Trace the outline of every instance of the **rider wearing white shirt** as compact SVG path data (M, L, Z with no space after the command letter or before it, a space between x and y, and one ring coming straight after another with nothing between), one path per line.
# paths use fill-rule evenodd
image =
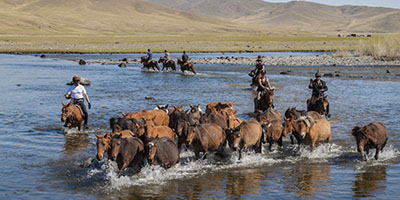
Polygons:
M85 105L84 102L84 98L83 100L84 96L88 103L88 108L91 109L91 106L89 98L84 87L85 86L80 85L80 77L76 75L72 79L74 84L69 88L67 93L64 97L68 99L71 98L71 102L74 104L78 104L82 109L82 111L84 115L84 127L87 128L88 116L87 110Z

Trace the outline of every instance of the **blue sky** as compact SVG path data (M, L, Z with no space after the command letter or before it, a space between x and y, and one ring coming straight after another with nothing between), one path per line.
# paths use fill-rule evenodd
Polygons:
M307 1L337 6L344 5L355 5L368 6L381 7L400 8L400 0L305 0ZM266 0L264 1L271 2L288 2L292 0Z

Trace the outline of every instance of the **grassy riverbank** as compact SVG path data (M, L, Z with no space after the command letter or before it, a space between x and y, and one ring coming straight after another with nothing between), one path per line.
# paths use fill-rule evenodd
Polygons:
M0 52L3 53L141 53L150 48L155 52L161 52L167 49L171 52L180 52L183 50L190 52L243 52L280 51L333 51L341 49L348 50L356 50L360 41L370 41L366 38L339 38L335 36L281 36L259 35L221 35L217 34L195 35L148 35L143 34L139 35L0 35Z

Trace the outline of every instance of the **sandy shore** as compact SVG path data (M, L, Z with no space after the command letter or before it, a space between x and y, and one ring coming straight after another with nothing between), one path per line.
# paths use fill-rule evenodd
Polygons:
M263 61L265 65L272 66L387 66L400 65L400 60L393 61L377 60L372 57L368 56L354 57L336 57L329 55L325 54L321 56L312 56L290 57L263 57ZM256 58L242 57L221 57L217 58L210 58L194 59L190 60L195 64L228 64L251 65L255 65ZM130 60L124 61L121 59L119 60L101 60L87 61L88 64L94 63L107 64L118 64L122 62L132 63L141 63L137 60Z

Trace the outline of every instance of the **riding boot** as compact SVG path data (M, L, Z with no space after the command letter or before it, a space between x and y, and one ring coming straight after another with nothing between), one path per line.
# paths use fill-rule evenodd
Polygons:
M85 113L84 120L84 124L83 125L84 129L89 129L88 124L87 126L88 122L88 115L89 114Z

